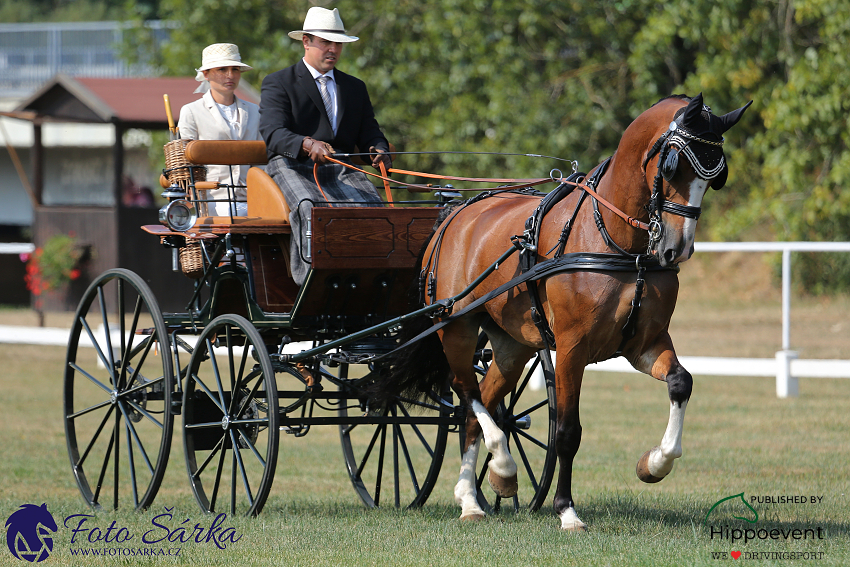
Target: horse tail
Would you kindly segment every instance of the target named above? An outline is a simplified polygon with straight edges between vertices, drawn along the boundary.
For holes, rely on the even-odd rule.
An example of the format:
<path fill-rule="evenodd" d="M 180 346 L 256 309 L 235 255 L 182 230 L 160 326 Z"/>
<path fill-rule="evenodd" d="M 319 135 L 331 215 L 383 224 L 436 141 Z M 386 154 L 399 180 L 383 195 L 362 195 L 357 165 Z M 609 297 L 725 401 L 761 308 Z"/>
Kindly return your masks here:
<path fill-rule="evenodd" d="M 424 399 L 429 391 L 435 388 L 439 390 L 445 385 L 450 375 L 450 368 L 439 338 L 435 332 L 404 348 L 394 355 L 387 370 L 379 375 L 368 387 L 368 398 L 379 407 L 394 399 L 400 397 L 411 402 Z M 430 328 L 434 324 L 428 316 L 422 316 L 405 323 L 397 339 L 399 344 L 403 344 Z"/>
<path fill-rule="evenodd" d="M 367 395 L 371 402 L 379 406 L 384 404 L 395 398 L 400 397 L 413 401 L 421 400 L 434 388 L 442 388 L 450 375 L 450 367 L 438 335 L 431 333 L 394 354 L 388 366 L 367 387 Z M 434 323 L 430 317 L 423 315 L 404 323 L 397 339 L 398 344 L 403 345 L 431 327 Z M 442 223 L 457 205 L 451 204 L 444 209 L 435 223 L 431 234 L 419 252 L 416 266 L 422 266 L 427 248 Z M 414 310 L 420 308 L 423 300 L 419 277 L 415 277 L 410 286 L 408 294 L 410 308 Z"/>

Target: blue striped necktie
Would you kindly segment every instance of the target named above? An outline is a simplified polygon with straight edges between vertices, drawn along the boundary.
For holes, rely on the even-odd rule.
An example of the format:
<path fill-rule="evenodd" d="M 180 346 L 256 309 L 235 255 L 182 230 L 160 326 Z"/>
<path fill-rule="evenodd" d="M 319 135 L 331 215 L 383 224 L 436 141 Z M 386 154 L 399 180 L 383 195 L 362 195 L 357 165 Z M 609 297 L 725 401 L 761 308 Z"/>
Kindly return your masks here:
<path fill-rule="evenodd" d="M 327 87 L 327 83 L 330 78 L 326 76 L 320 76 L 316 79 L 320 82 L 320 92 L 326 111 L 328 117 L 333 129 L 334 127 L 334 114 L 332 101 Z"/>

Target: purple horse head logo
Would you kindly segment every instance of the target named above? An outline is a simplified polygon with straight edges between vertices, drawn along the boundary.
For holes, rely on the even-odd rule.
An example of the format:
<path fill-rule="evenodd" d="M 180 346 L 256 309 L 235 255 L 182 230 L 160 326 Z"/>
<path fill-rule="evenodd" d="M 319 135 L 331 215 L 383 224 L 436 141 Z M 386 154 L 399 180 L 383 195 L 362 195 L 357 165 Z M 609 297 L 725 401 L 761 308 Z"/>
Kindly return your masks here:
<path fill-rule="evenodd" d="M 58 530 L 55 520 L 47 509 L 46 504 L 39 506 L 32 504 L 24 504 L 7 519 L 6 523 L 8 548 L 16 558 L 31 562 L 41 562 L 49 556 L 53 548 L 53 541 L 52 534 Z"/>

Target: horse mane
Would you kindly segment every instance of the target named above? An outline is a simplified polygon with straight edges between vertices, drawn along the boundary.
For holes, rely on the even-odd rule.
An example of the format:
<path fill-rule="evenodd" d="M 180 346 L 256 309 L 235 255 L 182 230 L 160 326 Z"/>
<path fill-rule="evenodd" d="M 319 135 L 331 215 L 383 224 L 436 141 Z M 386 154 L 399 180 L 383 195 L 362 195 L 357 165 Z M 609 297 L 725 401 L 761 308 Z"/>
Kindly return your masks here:
<path fill-rule="evenodd" d="M 659 100 L 650 107 L 651 108 L 667 100 L 673 99 L 677 99 L 685 102 L 689 102 L 693 98 L 684 94 L 673 94 L 664 97 Z"/>

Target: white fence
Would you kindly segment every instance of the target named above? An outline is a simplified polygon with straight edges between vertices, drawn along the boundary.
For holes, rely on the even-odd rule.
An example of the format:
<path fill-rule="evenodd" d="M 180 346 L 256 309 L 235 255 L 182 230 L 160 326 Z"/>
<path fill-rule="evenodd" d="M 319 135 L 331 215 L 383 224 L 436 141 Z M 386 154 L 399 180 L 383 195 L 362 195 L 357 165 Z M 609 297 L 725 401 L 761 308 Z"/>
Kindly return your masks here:
<path fill-rule="evenodd" d="M 797 354 L 791 347 L 791 252 L 850 252 L 850 242 L 763 242 L 721 243 L 707 242 L 695 244 L 695 252 L 782 252 L 782 331 L 781 348 L 773 358 L 680 357 L 680 361 L 692 374 L 726 376 L 775 376 L 777 396 L 781 398 L 798 396 L 798 378 L 850 378 L 850 360 L 798 359 Z M 63 329 L 30 329 L 25 332 L 19 327 L 0 326 L 0 342 L 39 344 L 67 344 L 68 331 Z M 636 372 L 626 360 L 621 357 L 600 363 L 589 365 L 587 371 Z M 0 244 L 0 253 L 13 253 L 32 252 L 32 244 Z M 543 379 L 541 374 L 532 386 L 542 387 Z M 850 339 L 848 339 L 848 352 L 850 352 Z"/>

